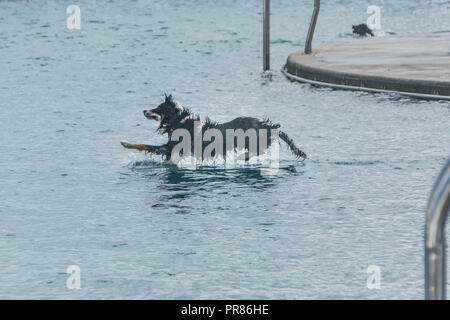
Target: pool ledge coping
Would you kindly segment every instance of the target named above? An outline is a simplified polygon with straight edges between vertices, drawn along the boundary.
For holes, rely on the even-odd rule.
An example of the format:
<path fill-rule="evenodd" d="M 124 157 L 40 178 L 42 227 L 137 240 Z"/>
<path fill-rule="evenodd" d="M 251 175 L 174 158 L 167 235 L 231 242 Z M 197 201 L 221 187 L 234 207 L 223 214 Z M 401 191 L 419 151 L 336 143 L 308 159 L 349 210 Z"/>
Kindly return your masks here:
<path fill-rule="evenodd" d="M 393 92 L 415 97 L 420 98 L 450 100 L 450 81 L 440 81 L 420 79 L 412 79 L 368 74 L 337 71 L 316 59 L 315 51 L 310 55 L 306 55 L 302 51 L 298 51 L 289 55 L 284 70 L 285 75 L 290 79 L 317 85 L 331 87 L 339 89 L 358 90 L 373 92 Z"/>

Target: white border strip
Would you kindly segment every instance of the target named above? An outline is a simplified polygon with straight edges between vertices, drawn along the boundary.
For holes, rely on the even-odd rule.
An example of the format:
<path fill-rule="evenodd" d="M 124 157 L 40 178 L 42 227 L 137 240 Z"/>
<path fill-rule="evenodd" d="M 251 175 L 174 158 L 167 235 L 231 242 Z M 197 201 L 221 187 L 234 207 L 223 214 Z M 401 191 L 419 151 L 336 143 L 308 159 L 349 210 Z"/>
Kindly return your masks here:
<path fill-rule="evenodd" d="M 349 90 L 356 90 L 377 93 L 393 93 L 406 96 L 423 99 L 444 100 L 450 100 L 450 96 L 438 95 L 425 94 L 417 93 L 405 92 L 392 90 L 378 89 L 362 87 L 345 85 L 334 84 L 330 83 L 312 80 L 307 79 L 296 76 L 291 74 L 287 72 L 284 67 L 281 71 L 287 77 L 294 80 L 301 82 L 308 83 L 314 85 L 322 86 L 340 89 Z"/>

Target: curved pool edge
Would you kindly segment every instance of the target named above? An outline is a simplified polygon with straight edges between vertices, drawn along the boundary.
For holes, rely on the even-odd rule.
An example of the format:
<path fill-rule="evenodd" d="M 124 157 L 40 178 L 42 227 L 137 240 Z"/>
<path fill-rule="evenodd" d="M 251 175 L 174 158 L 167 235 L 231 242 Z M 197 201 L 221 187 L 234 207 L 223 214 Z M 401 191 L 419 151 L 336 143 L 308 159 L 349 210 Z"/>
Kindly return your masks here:
<path fill-rule="evenodd" d="M 314 55 L 305 55 L 303 52 L 299 51 L 289 55 L 285 66 L 282 71 L 289 79 L 321 86 L 331 87 L 336 89 L 357 90 L 380 93 L 393 93 L 410 96 L 415 98 L 441 100 L 450 100 L 450 81 L 442 81 L 387 77 L 376 75 L 346 72 L 337 71 L 323 66 L 318 67 L 316 59 Z"/>
<path fill-rule="evenodd" d="M 450 96 L 444 96 L 436 95 L 424 94 L 409 92 L 404 92 L 392 90 L 375 89 L 373 88 L 344 85 L 343 85 L 324 82 L 312 80 L 293 75 L 288 72 L 285 65 L 281 71 L 287 78 L 291 80 L 318 86 L 327 87 L 335 89 L 354 91 L 362 91 L 374 93 L 378 93 L 397 94 L 419 99 L 436 100 L 443 100 L 450 101 Z"/>

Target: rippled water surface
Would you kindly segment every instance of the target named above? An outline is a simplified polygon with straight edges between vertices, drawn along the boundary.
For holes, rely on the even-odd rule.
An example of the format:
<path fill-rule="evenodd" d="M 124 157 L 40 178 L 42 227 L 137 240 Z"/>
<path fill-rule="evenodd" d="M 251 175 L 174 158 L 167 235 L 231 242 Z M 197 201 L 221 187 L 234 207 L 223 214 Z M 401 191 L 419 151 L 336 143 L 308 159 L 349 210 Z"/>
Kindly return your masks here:
<path fill-rule="evenodd" d="M 71 3 L 62 1 L 0 1 L 0 298 L 165 298 L 277 298 L 281 299 L 346 298 L 423 298 L 424 213 L 431 186 L 450 153 L 450 103 L 415 100 L 393 96 L 330 90 L 288 81 L 280 72 L 288 54 L 302 48 L 314 1 L 272 0 L 272 78 L 261 77 L 261 1 L 123 1 L 78 1 L 82 18 L 81 30 L 66 29 L 66 7 Z M 175 168 L 120 146 L 119 140 L 158 144 L 166 139 L 155 134 L 156 124 L 143 118 L 141 110 L 159 104 L 165 90 L 200 115 L 224 122 L 242 115 L 270 118 L 279 124 L 310 157 L 303 164 L 296 161 L 285 147 L 281 148 L 280 170 L 276 176 L 262 176 L 257 168 L 245 166 L 228 169 L 219 167 Z M 450 1 L 323 1 L 313 45 L 350 38 L 351 25 L 367 20 L 366 7 L 371 4 L 382 6 L 382 30 L 397 33 L 450 30 Z M 67 266 L 78 265 L 81 270 L 81 290 L 66 289 Z M 381 269 L 381 289 L 368 291 L 366 267 L 374 265 Z"/>

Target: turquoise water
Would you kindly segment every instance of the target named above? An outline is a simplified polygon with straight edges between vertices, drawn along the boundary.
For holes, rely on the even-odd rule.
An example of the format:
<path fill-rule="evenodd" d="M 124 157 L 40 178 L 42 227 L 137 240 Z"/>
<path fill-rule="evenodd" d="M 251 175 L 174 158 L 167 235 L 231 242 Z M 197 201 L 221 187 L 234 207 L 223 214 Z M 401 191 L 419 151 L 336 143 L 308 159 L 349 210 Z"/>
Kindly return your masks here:
<path fill-rule="evenodd" d="M 330 90 L 288 81 L 280 72 L 288 54 L 302 48 L 312 10 L 312 1 L 272 0 L 272 80 L 261 76 L 262 60 L 261 1 L 76 1 L 81 9 L 81 30 L 66 29 L 66 1 L 0 1 L 0 298 L 90 299 L 123 298 L 168 299 L 227 298 L 330 299 L 357 298 L 393 299 L 400 298 L 423 299 L 423 252 L 424 214 L 431 186 L 450 153 L 450 103 L 418 100 L 393 96 Z M 280 172 L 274 176 L 262 176 L 256 167 L 179 169 L 162 165 L 160 160 L 121 148 L 119 140 L 157 144 L 166 139 L 155 135 L 156 123 L 146 120 L 140 110 L 159 105 L 166 91 L 202 116 L 223 122 L 242 115 L 272 118 L 310 157 L 303 164 L 296 161 L 285 147 L 281 148 Z M 366 21 L 366 6 L 374 4 L 382 7 L 381 25 L 384 31 L 399 33 L 450 30 L 449 1 L 323 1 L 313 45 L 349 38 L 352 24 Z M 78 265 L 81 271 L 81 290 L 71 290 L 66 287 L 68 265 Z M 368 290 L 366 267 L 379 266 L 381 273 L 380 290 Z"/>

